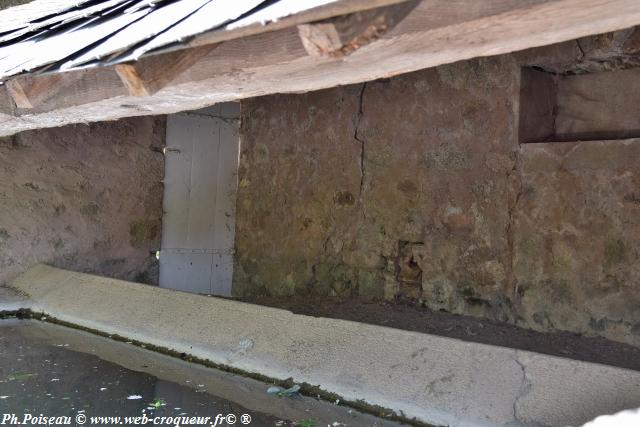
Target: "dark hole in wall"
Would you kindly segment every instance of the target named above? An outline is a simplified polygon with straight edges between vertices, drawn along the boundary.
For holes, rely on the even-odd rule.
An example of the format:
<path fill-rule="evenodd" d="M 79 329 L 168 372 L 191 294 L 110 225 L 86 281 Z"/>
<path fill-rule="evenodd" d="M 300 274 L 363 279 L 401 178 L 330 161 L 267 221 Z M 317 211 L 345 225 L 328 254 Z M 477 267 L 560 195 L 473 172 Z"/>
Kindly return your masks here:
<path fill-rule="evenodd" d="M 558 76 L 547 72 L 532 68 L 522 68 L 521 75 L 520 98 L 519 137 L 519 142 L 522 143 L 546 141 L 552 139 L 555 133 L 555 119 L 557 112 L 557 86 Z"/>
<path fill-rule="evenodd" d="M 637 112 L 637 106 L 640 101 L 640 68 L 575 75 L 559 75 L 532 68 L 523 68 L 521 76 L 519 129 L 519 143 L 629 139 L 640 137 L 640 116 Z"/>
<path fill-rule="evenodd" d="M 398 242 L 398 256 L 396 262 L 396 278 L 399 284 L 399 296 L 416 300 L 420 298 L 422 290 L 422 270 L 418 264 L 417 253 L 424 244 L 421 242 L 410 242 L 402 240 Z"/>

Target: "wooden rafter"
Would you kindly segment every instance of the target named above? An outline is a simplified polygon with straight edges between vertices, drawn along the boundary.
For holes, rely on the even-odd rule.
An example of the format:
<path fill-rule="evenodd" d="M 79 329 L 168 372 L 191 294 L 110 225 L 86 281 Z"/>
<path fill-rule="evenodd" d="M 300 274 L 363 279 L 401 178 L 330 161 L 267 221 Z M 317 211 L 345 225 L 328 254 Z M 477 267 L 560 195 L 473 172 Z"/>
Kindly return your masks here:
<path fill-rule="evenodd" d="M 14 133 L 22 130 L 84 121 L 109 120 L 127 116 L 147 114 L 163 114 L 203 107 L 214 103 L 274 93 L 309 91 L 381 78 L 475 57 L 500 54 L 640 25 L 640 10 L 637 0 L 430 0 L 420 2 L 399 24 L 376 40 L 343 57 L 311 56 L 303 46 L 296 26 L 223 42 L 165 84 L 161 91 L 145 97 L 131 96 L 113 67 L 91 69 L 71 77 L 74 72 L 60 74 L 70 76 L 55 83 L 43 84 L 40 79 L 50 79 L 54 76 L 27 76 L 16 79 L 33 108 L 16 110 L 17 117 L 0 122 L 0 136 Z M 35 104 L 33 94 L 36 87 L 50 87 Z M 13 111 L 3 106 L 0 111 Z"/>
<path fill-rule="evenodd" d="M 131 64 L 119 64 L 114 66 L 115 71 L 118 75 L 132 97 L 148 96 L 152 95 L 173 81 L 181 74 L 188 69 L 217 46 L 216 44 L 212 44 L 176 51 L 170 52 L 164 55 L 157 55 L 148 57 Z"/>
<path fill-rule="evenodd" d="M 339 57 L 348 55 L 360 48 L 378 39 L 383 35 L 393 29 L 420 1 L 414 0 L 389 6 L 358 12 L 338 17 L 297 26 L 302 43 L 305 48 L 310 55 L 321 56 Z"/>

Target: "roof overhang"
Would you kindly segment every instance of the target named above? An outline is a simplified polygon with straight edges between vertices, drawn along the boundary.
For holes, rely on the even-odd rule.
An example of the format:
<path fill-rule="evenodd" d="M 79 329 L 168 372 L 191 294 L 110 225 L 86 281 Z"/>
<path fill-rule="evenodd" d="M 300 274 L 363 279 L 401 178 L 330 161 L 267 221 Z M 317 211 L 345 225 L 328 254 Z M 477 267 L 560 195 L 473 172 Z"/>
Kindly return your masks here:
<path fill-rule="evenodd" d="M 276 93 L 304 92 L 372 80 L 475 57 L 500 54 L 640 25 L 640 8 L 635 0 L 333 0 L 321 5 L 298 11 L 266 23 L 258 22 L 242 27 L 203 32 L 179 44 L 174 43 L 145 54 L 134 62 L 93 63 L 90 67 L 62 72 L 54 67 L 12 77 L 0 89 L 0 136 L 12 134 L 23 130 L 81 122 L 111 120 L 134 115 L 163 114 L 205 107 L 214 103 Z M 0 12 L 2 18 L 16 8 Z"/>

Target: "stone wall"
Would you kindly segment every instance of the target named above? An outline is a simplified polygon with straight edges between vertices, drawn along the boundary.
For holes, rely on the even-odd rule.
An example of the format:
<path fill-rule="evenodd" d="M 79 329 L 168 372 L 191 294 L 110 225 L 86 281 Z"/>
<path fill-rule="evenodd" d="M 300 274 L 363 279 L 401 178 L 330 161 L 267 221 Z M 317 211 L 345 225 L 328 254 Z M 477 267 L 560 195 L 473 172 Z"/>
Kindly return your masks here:
<path fill-rule="evenodd" d="M 388 80 L 294 96 L 272 96 L 244 102 L 236 249 L 235 292 L 242 295 L 259 293 L 281 295 L 300 293 L 386 297 L 403 296 L 424 300 L 430 306 L 457 312 L 491 313 L 504 318 L 512 294 L 510 226 L 515 164 L 517 99 L 519 68 L 512 57 L 506 56 L 430 69 Z"/>
<path fill-rule="evenodd" d="M 640 139 L 628 139 L 616 141 L 596 141 L 528 144 L 522 148 L 521 180 L 514 231 L 514 274 L 517 280 L 521 320 L 525 324 L 544 329 L 563 329 L 584 333 L 598 333 L 617 340 L 640 345 Z"/>
<path fill-rule="evenodd" d="M 7 283 L 30 266 L 40 262 L 78 271 L 96 273 L 111 277 L 148 283 L 157 283 L 157 265 L 151 252 L 159 248 L 162 211 L 162 197 L 163 155 L 158 151 L 164 142 L 164 118 L 143 117 L 86 125 L 76 125 L 22 133 L 12 137 L 0 139 L 0 284 Z"/>
<path fill-rule="evenodd" d="M 640 267 L 637 262 L 640 245 L 637 196 L 640 192 L 640 141 L 625 141 L 518 145 L 518 125 L 521 67 L 529 61 L 550 62 L 559 58 L 535 51 L 467 61 L 375 82 L 298 95 L 277 95 L 243 101 L 241 153 L 237 215 L 234 293 L 241 296 L 338 295 L 413 299 L 432 309 L 487 317 L 541 330 L 565 330 L 593 334 L 640 345 Z M 575 51 L 574 46 L 555 47 L 553 51 Z"/>

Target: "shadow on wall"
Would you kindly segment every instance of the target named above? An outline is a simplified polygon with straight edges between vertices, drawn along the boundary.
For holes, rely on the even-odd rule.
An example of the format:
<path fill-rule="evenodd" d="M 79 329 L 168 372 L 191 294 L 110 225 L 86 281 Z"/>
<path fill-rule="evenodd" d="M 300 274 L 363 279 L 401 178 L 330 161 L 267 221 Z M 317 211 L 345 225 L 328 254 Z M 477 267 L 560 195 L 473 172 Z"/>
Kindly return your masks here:
<path fill-rule="evenodd" d="M 412 299 L 433 309 L 492 318 L 543 331 L 562 330 L 595 335 L 640 346 L 640 291 L 640 222 L 638 212 L 640 140 L 519 144 L 521 121 L 518 116 L 519 106 L 527 105 L 521 90 L 522 67 L 554 68 L 558 63 L 575 65 L 585 58 L 596 57 L 608 42 L 611 50 L 634 31 L 605 36 L 582 53 L 574 41 L 549 48 L 462 62 L 379 81 L 299 95 L 275 95 L 244 101 L 236 237 L 234 292 L 239 296 L 330 295 Z M 568 76 L 551 93 L 548 111 L 537 111 L 549 124 L 544 140 L 557 134 L 567 139 L 589 131 L 594 137 L 629 137 L 637 126 L 632 99 L 640 76 L 636 69 L 602 72 Z M 611 101 L 625 95 L 618 114 Z"/>
<path fill-rule="evenodd" d="M 140 117 L 111 122 L 77 125 L 27 132 L 0 140 L 0 269 L 0 283 L 7 283 L 34 264 L 42 262 L 68 269 L 157 285 L 157 266 L 154 251 L 159 248 L 162 212 L 162 195 L 163 157 L 160 149 L 164 143 L 165 117 Z"/>

